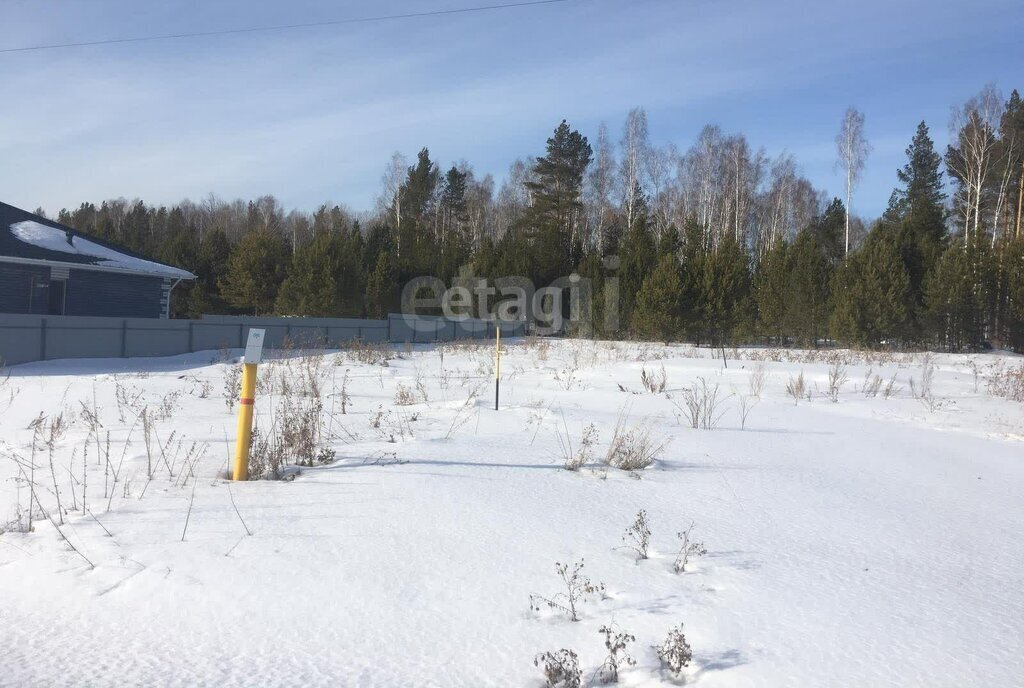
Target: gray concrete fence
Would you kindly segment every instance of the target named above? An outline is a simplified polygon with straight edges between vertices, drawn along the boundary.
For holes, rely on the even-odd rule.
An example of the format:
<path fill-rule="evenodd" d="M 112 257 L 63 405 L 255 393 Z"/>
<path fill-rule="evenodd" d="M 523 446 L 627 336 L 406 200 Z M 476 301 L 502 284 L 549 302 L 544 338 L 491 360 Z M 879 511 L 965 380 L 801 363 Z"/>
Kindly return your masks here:
<path fill-rule="evenodd" d="M 357 339 L 365 342 L 422 343 L 494 338 L 496 323 L 482 320 L 450 320 L 438 317 L 391 315 L 385 320 L 334 318 L 295 318 L 228 316 L 204 316 L 200 319 L 190 320 L 0 314 L 0 362 L 9 365 L 45 360 L 76 358 L 122 358 L 177 355 L 199 351 L 244 347 L 249 327 L 266 329 L 265 347 L 280 348 L 286 341 L 295 346 L 332 348 Z M 525 322 L 502 322 L 502 337 L 525 335 Z"/>

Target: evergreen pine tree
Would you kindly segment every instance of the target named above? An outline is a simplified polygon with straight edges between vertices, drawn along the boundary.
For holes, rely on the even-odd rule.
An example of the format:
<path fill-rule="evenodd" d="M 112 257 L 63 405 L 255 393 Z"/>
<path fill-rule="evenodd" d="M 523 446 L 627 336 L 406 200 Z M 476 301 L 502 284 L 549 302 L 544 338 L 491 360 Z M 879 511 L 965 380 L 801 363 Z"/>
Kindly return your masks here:
<path fill-rule="evenodd" d="M 845 256 L 845 232 L 846 212 L 843 202 L 835 197 L 822 215 L 816 218 L 811 224 L 810 231 L 814 233 L 817 243 L 818 249 L 830 266 L 837 266 Z"/>
<path fill-rule="evenodd" d="M 620 247 L 619 288 L 619 319 L 622 326 L 633 329 L 632 318 L 637 302 L 637 297 L 644 282 L 658 264 L 658 257 L 654 238 L 648 224 L 646 213 L 638 211 L 633 226 L 624 236 Z"/>
<path fill-rule="evenodd" d="M 783 343 L 786 332 L 785 323 L 789 257 L 787 251 L 787 244 L 779 240 L 767 251 L 758 264 L 753 281 L 753 290 L 757 311 L 758 330 L 778 344 Z"/>
<path fill-rule="evenodd" d="M 833 337 L 843 342 L 875 348 L 885 341 L 891 342 L 905 335 L 911 298 L 909 277 L 904 266 L 897 237 L 891 232 L 877 225 L 869 234 L 861 248 L 851 254 L 837 270 L 832 278 L 832 294 L 833 310 L 830 322 Z"/>
<path fill-rule="evenodd" d="M 367 278 L 366 299 L 367 317 L 381 319 L 387 317 L 389 313 L 397 311 L 400 299 L 397 269 L 391 256 L 387 253 L 381 253 L 378 258 L 376 266 Z"/>
<path fill-rule="evenodd" d="M 285 261 L 289 253 L 287 242 L 277 233 L 263 229 L 257 229 L 246 234 L 234 247 L 228 259 L 225 273 L 218 283 L 224 299 L 231 305 L 258 315 L 272 310 L 279 286 L 285 271 Z"/>
<path fill-rule="evenodd" d="M 897 238 L 903 262 L 909 279 L 910 301 L 909 324 L 911 336 L 919 336 L 922 328 L 921 317 L 924 307 L 924 283 L 926 275 L 933 269 L 942 251 L 944 241 L 946 213 L 944 205 L 945 196 L 940 168 L 941 156 L 936 152 L 925 123 L 921 122 L 910 145 L 906 150 L 908 161 L 896 174 L 903 186 L 895 190 L 884 218 L 885 224 L 897 227 Z"/>
<path fill-rule="evenodd" d="M 437 199 L 437 192 L 440 174 L 437 164 L 430 159 L 429 149 L 425 147 L 418 152 L 416 164 L 408 168 L 406 179 L 399 192 L 403 200 L 401 208 L 402 218 L 398 246 L 399 250 L 397 270 L 402 281 L 415 276 L 438 274 L 437 266 L 439 254 L 433 229 L 432 222 Z"/>
<path fill-rule="evenodd" d="M 724 344 L 743 332 L 750 322 L 750 274 L 747 254 L 738 243 L 732 233 L 725 233 L 716 250 L 710 253 L 704 263 L 702 306 L 706 328 L 713 344 Z"/>
<path fill-rule="evenodd" d="M 310 242 L 302 246 L 293 254 L 287 277 L 283 281 L 276 300 L 276 312 L 285 315 L 312 317 L 338 317 L 342 312 L 342 298 L 337 279 L 343 271 L 340 242 L 334 232 L 321 232 Z"/>
<path fill-rule="evenodd" d="M 673 254 L 666 254 L 661 256 L 657 266 L 644 281 L 636 300 L 636 305 L 632 320 L 634 330 L 641 338 L 668 342 L 677 339 L 681 333 L 682 323 L 680 315 L 681 307 L 682 283 L 679 263 Z"/>
<path fill-rule="evenodd" d="M 704 330 L 703 292 L 706 254 L 704 244 L 704 232 L 696 218 L 689 218 L 684 225 L 682 248 L 682 276 L 681 316 L 683 329 L 687 339 L 700 343 Z"/>
<path fill-rule="evenodd" d="M 678 256 L 682 248 L 683 244 L 682 238 L 675 224 L 670 224 L 662 233 L 658 241 L 657 251 L 659 255 L 663 255 L 670 254 L 674 256 Z"/>
<path fill-rule="evenodd" d="M 948 351 L 976 350 L 982 347 L 985 340 L 988 319 L 991 314 L 992 281 L 991 254 L 987 241 L 981 236 L 968 240 L 966 245 L 960 242 L 953 242 L 941 256 L 935 268 L 927 277 L 925 287 L 926 319 L 935 342 Z"/>
<path fill-rule="evenodd" d="M 811 228 L 800 231 L 788 251 L 786 295 L 785 302 L 786 307 L 784 320 L 786 332 L 802 345 L 817 346 L 819 340 L 826 332 L 829 316 L 829 282 L 832 269 L 829 256 L 836 256 L 836 249 L 843 246 L 833 241 L 828 251 L 824 250 L 819 242 L 817 233 Z"/>
<path fill-rule="evenodd" d="M 591 323 L 595 334 L 599 336 L 612 336 L 613 332 L 607 331 L 605 315 L 606 309 L 604 285 L 605 270 L 602 258 L 595 248 L 585 253 L 576 270 L 580 277 L 590 281 L 591 289 Z"/>
<path fill-rule="evenodd" d="M 1024 236 L 1009 242 L 1004 255 L 1005 268 L 1003 278 L 1005 292 L 1007 345 L 1018 353 L 1024 353 Z"/>
<path fill-rule="evenodd" d="M 580 249 L 583 215 L 582 192 L 584 175 L 592 157 L 592 150 L 586 138 L 571 128 L 564 119 L 548 140 L 545 156 L 537 158 L 533 168 L 533 180 L 525 183 L 532 196 L 532 203 L 524 219 L 523 229 L 530 242 L 533 270 L 530 276 L 538 284 L 548 284 L 558 277 L 566 275 L 579 257 L 572 255 Z"/>

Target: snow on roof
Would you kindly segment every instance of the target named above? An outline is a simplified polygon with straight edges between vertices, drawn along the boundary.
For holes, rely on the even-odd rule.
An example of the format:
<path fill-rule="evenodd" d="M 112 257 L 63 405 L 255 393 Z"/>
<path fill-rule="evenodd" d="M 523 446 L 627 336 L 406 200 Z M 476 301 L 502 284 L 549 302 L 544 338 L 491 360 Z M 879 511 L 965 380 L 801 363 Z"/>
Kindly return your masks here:
<path fill-rule="evenodd" d="M 163 276 L 178 279 L 195 279 L 194 275 L 187 271 L 122 253 L 79 236 L 32 220 L 10 223 L 11 234 L 18 240 L 45 250 L 76 255 L 98 260 L 89 260 L 87 264 L 115 269 Z"/>

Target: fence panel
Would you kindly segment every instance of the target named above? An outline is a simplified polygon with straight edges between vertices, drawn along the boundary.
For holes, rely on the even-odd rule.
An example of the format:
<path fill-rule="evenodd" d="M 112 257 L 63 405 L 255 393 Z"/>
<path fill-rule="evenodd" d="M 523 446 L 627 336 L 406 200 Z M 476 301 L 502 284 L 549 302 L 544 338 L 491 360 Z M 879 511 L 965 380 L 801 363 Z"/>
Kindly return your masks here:
<path fill-rule="evenodd" d="M 494 322 L 478 320 L 448 320 L 440 317 L 391 315 L 385 320 L 341 318 L 291 318 L 228 316 L 208 316 L 195 320 L 176 320 L 71 316 L 47 316 L 0 313 L 0 362 L 9 365 L 45 360 L 72 358 L 122 358 L 175 355 L 200 351 L 243 347 L 250 327 L 265 328 L 267 348 L 280 348 L 287 342 L 297 347 L 310 346 L 333 348 L 358 338 L 365 342 L 426 343 L 464 339 L 488 339 L 494 336 Z M 519 336 L 526 332 L 526 323 L 501 323 L 502 336 Z"/>

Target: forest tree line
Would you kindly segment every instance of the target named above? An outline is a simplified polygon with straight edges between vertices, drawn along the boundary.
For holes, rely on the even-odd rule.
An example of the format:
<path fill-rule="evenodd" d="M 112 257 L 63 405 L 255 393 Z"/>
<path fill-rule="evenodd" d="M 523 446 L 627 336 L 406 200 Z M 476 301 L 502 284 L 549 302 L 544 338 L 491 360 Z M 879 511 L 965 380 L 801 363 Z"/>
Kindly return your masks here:
<path fill-rule="evenodd" d="M 376 210 L 359 214 L 327 203 L 312 213 L 285 211 L 273 196 L 228 203 L 216 198 L 157 207 L 120 198 L 60 211 L 57 221 L 197 274 L 198 280 L 178 286 L 171 308 L 175 317 L 195 317 L 204 313 L 245 313 L 308 316 L 380 317 L 398 310 L 401 287 L 414 276 L 437 276 L 448 285 L 455 279 L 524 276 L 541 286 L 574 272 L 593 281 L 597 336 L 708 343 L 770 342 L 814 346 L 831 343 L 863 347 L 928 347 L 959 351 L 995 346 L 1024 351 L 1024 106 L 1017 90 L 1006 101 L 989 85 L 953 112 L 949 147 L 937 152 L 925 121 L 912 134 L 885 213 L 867 226 L 846 211 L 870 145 L 863 137 L 863 116 L 851 108 L 837 137 L 837 155 L 845 176 L 845 199 L 830 199 L 802 176 L 792 156 L 769 157 L 740 136 L 707 125 L 688 150 L 650 144 L 644 110 L 631 110 L 617 142 L 602 124 L 593 143 L 564 120 L 547 141 L 543 156 L 515 161 L 499 189 L 490 175 L 478 177 L 465 161 L 444 170 L 424 147 L 411 162 L 397 152 L 384 170 Z M 618 330 L 603 330 L 603 290 L 609 275 L 619 279 Z M 618 265 L 610 268 L 604 258 L 617 255 Z"/>

